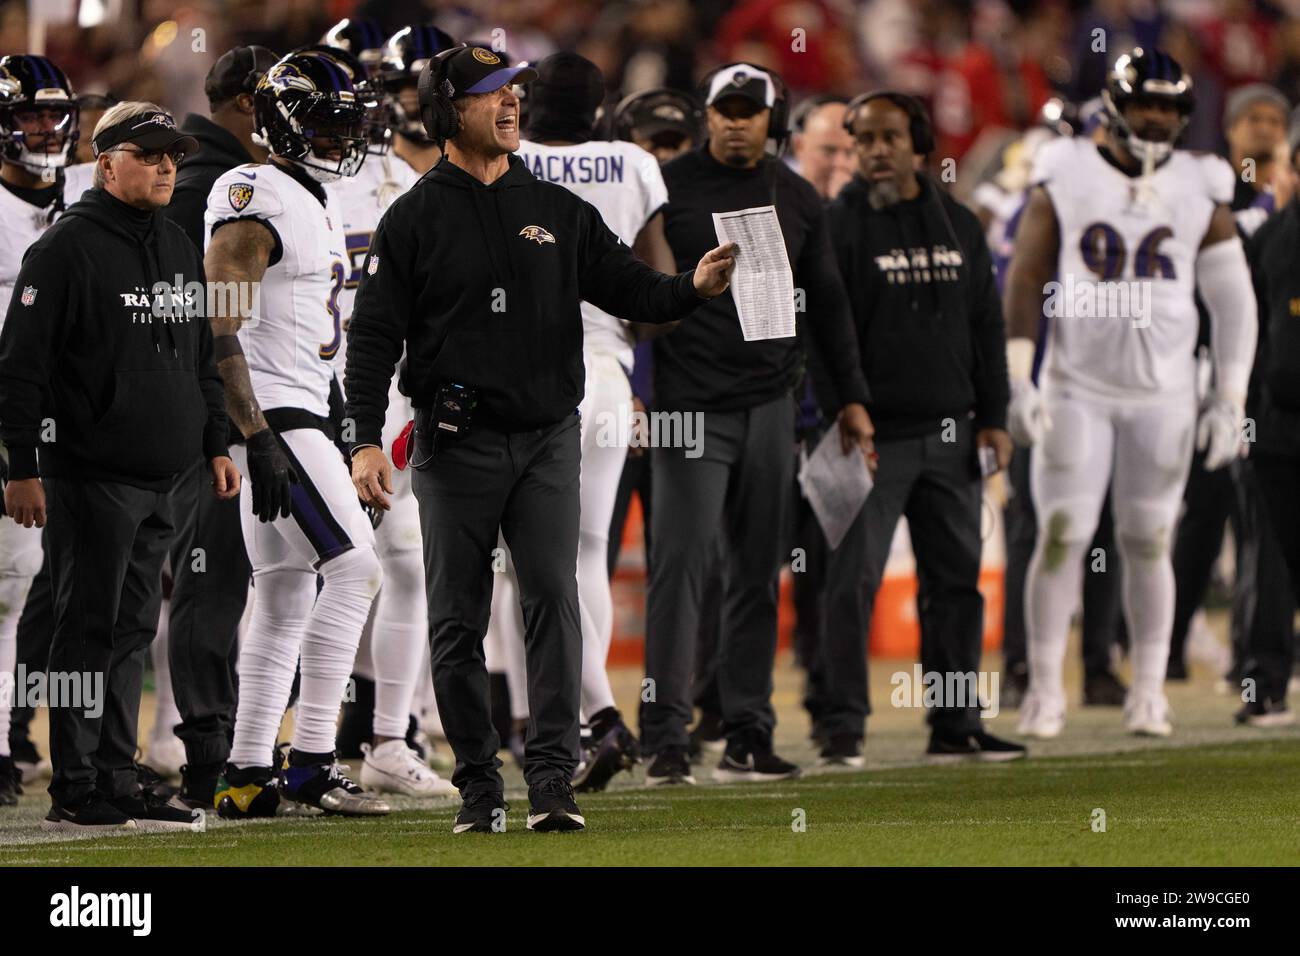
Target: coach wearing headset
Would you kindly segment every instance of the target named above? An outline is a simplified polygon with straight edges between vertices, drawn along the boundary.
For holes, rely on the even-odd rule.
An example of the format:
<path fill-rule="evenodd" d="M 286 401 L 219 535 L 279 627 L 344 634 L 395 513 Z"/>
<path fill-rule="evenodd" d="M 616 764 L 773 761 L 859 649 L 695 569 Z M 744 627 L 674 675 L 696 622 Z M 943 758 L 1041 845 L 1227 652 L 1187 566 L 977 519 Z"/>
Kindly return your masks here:
<path fill-rule="evenodd" d="M 695 449 L 653 447 L 652 559 L 647 599 L 646 678 L 641 714 L 644 750 L 656 754 L 647 775 L 654 784 L 694 783 L 687 756 L 694 646 L 706 576 L 720 530 L 726 539 L 717 683 L 728 745 L 714 778 L 740 782 L 793 777 L 799 769 L 773 753 L 772 671 L 777 639 L 778 579 L 793 466 L 794 423 L 792 393 L 805 366 L 801 337 L 745 342 L 732 296 L 722 296 L 705 305 L 689 322 L 655 341 L 655 406 L 659 412 L 700 414 L 703 444 Z M 775 204 L 796 286 L 804 291 L 806 311 L 796 316 L 822 347 L 830 371 L 817 385 L 824 388 L 823 405 L 837 415 L 845 452 L 870 445 L 871 427 L 845 289 L 835 268 L 821 200 L 813 188 L 778 159 L 764 154 L 767 140 L 785 140 L 788 100 L 779 78 L 751 64 L 729 64 L 704 80 L 708 139 L 701 147 L 663 166 L 670 201 L 664 211 L 666 235 L 681 269 L 716 243 L 712 213 Z"/>
<path fill-rule="evenodd" d="M 865 645 L 872 608 L 899 515 L 906 515 L 916 560 L 922 670 L 943 675 L 968 675 L 972 690 L 980 663 L 984 603 L 978 588 L 981 545 L 981 475 L 1007 466 L 1012 446 L 1004 426 L 1009 394 L 1003 324 L 990 255 L 977 217 L 918 171 L 935 146 L 925 109 L 911 97 L 882 90 L 851 101 L 843 122 L 855 141 L 859 170 L 828 209 L 835 254 L 848 287 L 866 381 L 870 387 L 878 465 L 873 488 L 855 524 L 828 562 L 824 648 L 823 762 L 859 766 L 868 705 Z M 930 709 L 932 760 L 1009 759 L 1024 756 L 1024 749 L 981 732 L 978 700 L 951 695 Z"/>
<path fill-rule="evenodd" d="M 524 616 L 530 720 L 525 756 L 530 830 L 581 829 L 584 824 L 570 784 L 579 750 L 579 692 L 582 648 L 575 574 L 579 523 L 579 405 L 584 393 L 582 299 L 628 321 L 663 323 L 680 319 L 728 287 L 735 246 L 708 249 L 693 269 L 668 277 L 643 264 L 605 225 L 595 208 L 560 185 L 538 181 L 514 152 L 519 146 L 519 101 L 511 86 L 536 79 L 535 70 L 509 66 L 487 48 L 459 46 L 437 55 L 420 76 L 422 122 L 445 151 L 442 161 L 388 209 L 375 234 L 350 323 L 345 386 L 348 416 L 354 425 L 353 480 L 363 501 L 386 510 L 391 489 L 389 460 L 380 446 L 390 381 L 405 346 L 400 387 L 417 408 L 411 463 L 423 534 L 433 678 L 447 736 L 458 761 L 453 777 L 464 801 L 453 830 L 495 832 L 504 829 L 505 807 L 482 645 L 489 614 L 499 528 L 514 558 Z"/>

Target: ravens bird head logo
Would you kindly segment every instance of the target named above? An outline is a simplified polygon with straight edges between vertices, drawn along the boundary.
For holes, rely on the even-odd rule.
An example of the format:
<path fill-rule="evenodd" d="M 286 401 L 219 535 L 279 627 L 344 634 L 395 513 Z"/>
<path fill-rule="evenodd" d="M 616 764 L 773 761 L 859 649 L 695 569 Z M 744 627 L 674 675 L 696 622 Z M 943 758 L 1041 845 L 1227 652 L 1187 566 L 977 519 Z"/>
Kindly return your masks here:
<path fill-rule="evenodd" d="M 517 235 L 536 241 L 539 245 L 545 243 L 555 243 L 556 239 L 549 231 L 542 227 L 537 225 L 527 225 Z"/>

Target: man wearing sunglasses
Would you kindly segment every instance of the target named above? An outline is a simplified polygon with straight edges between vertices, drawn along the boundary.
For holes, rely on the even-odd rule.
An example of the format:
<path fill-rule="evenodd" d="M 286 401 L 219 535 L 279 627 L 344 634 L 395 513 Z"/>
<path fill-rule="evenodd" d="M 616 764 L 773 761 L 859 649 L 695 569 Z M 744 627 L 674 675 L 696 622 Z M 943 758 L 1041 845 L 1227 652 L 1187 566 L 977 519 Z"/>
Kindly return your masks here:
<path fill-rule="evenodd" d="M 213 359 L 212 333 L 192 290 L 204 288 L 204 271 L 198 251 L 182 231 L 159 213 L 171 198 L 178 163 L 196 145 L 154 104 L 132 102 L 113 107 L 99 120 L 93 140 L 95 185 L 27 251 L 0 337 L 0 435 L 9 451 L 10 479 L 5 489 L 6 514 L 23 527 L 44 527 L 53 586 L 55 624 L 49 663 L 50 674 L 77 676 L 87 691 L 74 706 L 50 706 L 52 808 L 41 825 L 46 831 L 79 833 L 111 829 L 178 830 L 192 826 L 191 812 L 141 791 L 134 763 L 144 661 L 159 618 L 161 565 L 174 528 L 170 494 L 178 476 L 201 452 L 208 462 L 214 494 L 225 499 L 238 493 L 241 478 L 228 455 L 222 383 Z"/>

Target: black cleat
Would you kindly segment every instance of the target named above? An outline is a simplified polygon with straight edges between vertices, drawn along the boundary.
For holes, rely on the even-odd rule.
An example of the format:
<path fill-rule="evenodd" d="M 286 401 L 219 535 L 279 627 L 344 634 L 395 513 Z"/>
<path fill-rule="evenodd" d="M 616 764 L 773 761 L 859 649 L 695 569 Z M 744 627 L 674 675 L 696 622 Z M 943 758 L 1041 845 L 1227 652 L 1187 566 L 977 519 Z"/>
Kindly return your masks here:
<path fill-rule="evenodd" d="M 196 765 L 185 764 L 181 768 L 181 778 L 182 782 L 178 798 L 181 803 L 191 808 L 213 809 L 216 789 L 223 767 L 220 762 L 208 764 Z"/>
<path fill-rule="evenodd" d="M 585 821 L 574 799 L 574 787 L 562 777 L 552 777 L 540 784 L 529 788 L 529 812 L 526 825 L 527 829 L 539 832 L 556 832 L 581 830 L 585 828 Z"/>
<path fill-rule="evenodd" d="M 653 760 L 647 770 L 646 781 L 648 785 L 696 785 L 696 780 L 691 772 L 691 768 L 686 749 L 679 747 L 668 747 L 658 753 Z"/>
<path fill-rule="evenodd" d="M 864 759 L 862 755 L 862 740 L 856 736 L 836 734 L 829 737 L 822 749 L 817 762 L 817 766 L 844 766 L 856 768 L 861 768 L 864 764 Z"/>
<path fill-rule="evenodd" d="M 240 768 L 228 763 L 215 784 L 212 804 L 222 819 L 241 819 L 277 816 L 280 801 L 276 773 L 271 767 L 256 767 Z"/>
<path fill-rule="evenodd" d="M 981 731 L 953 734 L 933 730 L 930 741 L 926 754 L 928 763 L 950 763 L 971 761 L 988 762 L 1001 762 L 1025 758 L 1028 748 Z"/>
<path fill-rule="evenodd" d="M 1126 699 L 1127 689 L 1115 674 L 1109 670 L 1085 676 L 1083 699 L 1083 706 L 1114 707 L 1123 707 Z"/>
<path fill-rule="evenodd" d="M 489 833 L 506 831 L 506 816 L 509 806 L 505 801 L 502 793 L 495 791 L 482 791 L 470 795 L 464 799 L 462 807 L 457 815 L 452 832 L 456 834 L 471 832 Z"/>
<path fill-rule="evenodd" d="M 1285 700 L 1276 701 L 1268 698 L 1249 702 L 1234 714 L 1234 720 L 1237 724 L 1262 728 L 1273 728 L 1289 726 L 1295 723 L 1295 715 L 1289 708 Z"/>
<path fill-rule="evenodd" d="M 40 824 L 41 831 L 66 834 L 95 834 L 128 831 L 135 831 L 137 827 L 136 821 L 96 793 L 92 793 L 77 803 L 61 804 L 53 802 L 50 810 Z"/>
<path fill-rule="evenodd" d="M 22 793 L 21 782 L 21 773 L 11 756 L 0 756 L 0 806 L 17 806 L 19 797 Z"/>
<path fill-rule="evenodd" d="M 321 810 L 327 813 L 348 816 L 370 816 L 385 815 L 391 812 L 391 805 L 379 796 L 369 793 L 347 777 L 344 766 L 331 759 L 325 762 L 294 765 L 295 759 L 302 759 L 291 749 L 288 764 L 280 773 L 278 785 L 281 799 Z"/>
<path fill-rule="evenodd" d="M 622 770 L 629 770 L 640 761 L 639 745 L 628 727 L 620 722 L 610 729 L 589 753 L 586 761 L 572 780 L 576 792 L 594 792 L 603 791 L 614 776 Z"/>
<path fill-rule="evenodd" d="M 134 821 L 137 829 L 142 832 L 164 832 L 188 830 L 202 832 L 204 828 L 202 821 L 203 809 L 193 809 L 181 805 L 173 799 L 165 799 L 148 790 L 142 790 L 135 794 L 110 799 L 108 803 Z"/>
<path fill-rule="evenodd" d="M 722 752 L 726 746 L 724 722 L 721 715 L 706 712 L 701 713 L 700 719 L 689 735 L 688 755 L 692 762 L 699 762 Z"/>
<path fill-rule="evenodd" d="M 800 776 L 800 768 L 774 754 L 770 740 L 751 733 L 729 740 L 724 755 L 713 773 L 714 780 L 724 783 L 761 782 L 788 779 Z"/>

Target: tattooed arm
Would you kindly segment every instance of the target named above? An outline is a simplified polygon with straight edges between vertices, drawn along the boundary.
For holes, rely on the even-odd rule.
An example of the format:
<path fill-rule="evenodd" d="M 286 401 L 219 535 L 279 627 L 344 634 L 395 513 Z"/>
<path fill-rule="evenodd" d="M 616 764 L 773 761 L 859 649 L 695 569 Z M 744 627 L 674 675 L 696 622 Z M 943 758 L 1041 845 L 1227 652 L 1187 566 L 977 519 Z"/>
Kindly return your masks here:
<path fill-rule="evenodd" d="M 240 296 L 216 296 L 218 308 L 210 318 L 214 340 L 214 352 L 224 385 L 228 413 L 245 438 L 266 429 L 267 425 L 252 388 L 247 362 L 236 336 L 244 318 L 234 311 L 239 301 L 250 301 Z M 205 256 L 205 270 L 209 283 L 241 283 L 237 288 L 247 288 L 242 283 L 259 283 L 269 265 L 276 243 L 275 236 L 269 228 L 258 220 L 248 219 L 226 223 L 214 233 Z"/>

